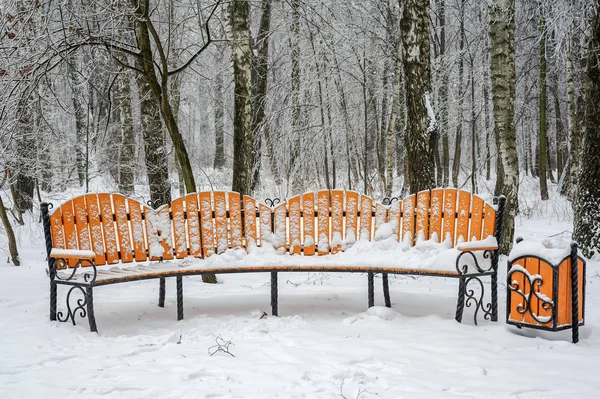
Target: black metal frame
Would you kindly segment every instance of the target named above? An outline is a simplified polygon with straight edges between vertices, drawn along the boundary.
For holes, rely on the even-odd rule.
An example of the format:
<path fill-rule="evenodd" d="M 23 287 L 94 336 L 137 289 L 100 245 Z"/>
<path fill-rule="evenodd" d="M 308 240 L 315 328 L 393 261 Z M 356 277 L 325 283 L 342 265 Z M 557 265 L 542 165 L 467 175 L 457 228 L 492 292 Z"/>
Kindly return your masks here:
<path fill-rule="evenodd" d="M 159 278 L 159 306 L 164 308 L 165 294 L 165 279 L 171 277 L 176 277 L 177 302 L 177 320 L 183 320 L 183 276 L 201 275 L 207 272 L 196 270 L 174 270 L 158 275 L 133 276 L 115 281 L 96 281 L 97 272 L 95 262 L 88 260 L 79 260 L 68 276 L 64 277 L 57 274 L 57 265 L 66 264 L 66 259 L 51 259 L 52 239 L 49 212 L 53 205 L 43 202 L 41 206 L 47 253 L 50 282 L 50 321 L 58 320 L 64 322 L 70 320 L 75 324 L 75 316 L 88 317 L 91 332 L 97 332 L 93 306 L 93 288 L 106 285 Z M 474 253 L 470 251 L 464 251 L 456 259 L 456 274 L 450 274 L 411 270 L 393 272 L 392 274 L 405 275 L 417 275 L 435 277 L 459 278 L 459 285 L 457 307 L 455 318 L 458 322 L 462 321 L 464 306 L 468 307 L 475 306 L 474 323 L 477 324 L 477 316 L 481 310 L 486 320 L 497 321 L 497 275 L 499 250 L 484 251 L 484 258 L 491 258 L 491 266 L 485 270 L 480 266 Z M 343 270 L 335 267 L 318 269 L 323 272 L 335 272 L 368 273 L 368 307 L 374 306 L 374 273 L 381 273 L 385 306 L 391 307 L 388 272 L 379 272 L 367 266 Z M 264 268 L 263 272 L 271 272 L 271 303 L 273 316 L 278 316 L 278 272 L 306 272 L 298 269 L 283 270 L 274 266 L 273 268 Z M 495 237 L 500 245 L 505 198 L 501 196 L 493 199 L 497 204 Z M 66 297 L 67 313 L 57 312 L 57 285 L 71 286 Z M 484 304 L 485 287 L 481 277 L 491 276 L 491 303 Z M 475 272 L 469 270 L 468 266 L 461 264 L 461 259 L 468 254 L 473 260 Z M 76 273 L 83 262 L 88 262 L 93 273 Z M 255 272 L 257 270 L 243 270 L 235 269 L 219 271 L 219 274 Z M 73 292 L 84 294 L 82 298 L 76 301 L 76 306 L 71 308 L 71 296 Z M 480 289 L 479 296 L 474 289 L 466 289 L 474 281 Z M 280 200 L 276 198 L 268 201 L 273 208 Z M 394 198 L 387 202 L 392 202 L 398 199 Z M 83 277 L 83 281 L 77 279 Z"/>
<path fill-rule="evenodd" d="M 542 257 L 535 255 L 525 255 L 515 258 L 508 262 L 506 312 L 506 323 L 520 328 L 524 327 L 547 331 L 560 331 L 572 329 L 572 342 L 576 344 L 579 340 L 579 327 L 585 325 L 585 312 L 586 260 L 578 256 L 578 246 L 577 242 L 572 242 L 570 254 L 555 264 Z M 571 277 L 571 324 L 558 326 L 558 310 L 560 306 L 558 293 L 559 275 L 559 266 L 570 257 L 571 263 Z M 539 289 L 544 283 L 542 276 L 538 274 L 534 275 L 524 272 L 520 269 L 511 269 L 521 259 L 537 259 L 549 265 L 552 269 L 552 297 L 549 301 L 539 294 Z M 521 302 L 517 308 L 518 313 L 523 315 L 527 314 L 540 325 L 536 325 L 510 320 L 512 296 L 512 291 L 524 298 L 525 305 Z M 541 303 L 544 310 L 552 310 L 552 315 L 548 320 L 539 318 L 536 314 L 532 313 L 530 308 L 531 304 L 532 293 Z M 523 275 L 529 286 L 529 294 L 525 294 L 517 282 L 510 280 L 515 273 Z M 579 298 L 578 260 L 582 261 L 583 268 L 582 272 L 583 278 L 583 298 Z M 579 323 L 579 299 L 582 303 L 582 319 Z M 541 324 L 552 323 L 548 327 Z"/>

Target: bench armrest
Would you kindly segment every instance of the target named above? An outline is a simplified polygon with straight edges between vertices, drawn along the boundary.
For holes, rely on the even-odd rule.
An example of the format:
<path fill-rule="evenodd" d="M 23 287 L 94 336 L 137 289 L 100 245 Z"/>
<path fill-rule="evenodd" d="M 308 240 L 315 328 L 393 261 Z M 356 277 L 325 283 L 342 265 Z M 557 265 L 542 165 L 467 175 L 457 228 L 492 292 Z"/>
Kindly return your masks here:
<path fill-rule="evenodd" d="M 95 252 L 89 250 L 85 250 L 63 249 L 53 248 L 50 253 L 50 257 L 54 259 L 74 259 L 78 260 L 82 259 L 89 260 L 93 260 L 96 256 Z"/>
<path fill-rule="evenodd" d="M 499 249 L 497 241 L 495 237 L 491 236 L 483 240 L 477 240 L 466 242 L 461 243 L 456 246 L 457 250 L 465 252 L 469 251 L 490 251 Z"/>

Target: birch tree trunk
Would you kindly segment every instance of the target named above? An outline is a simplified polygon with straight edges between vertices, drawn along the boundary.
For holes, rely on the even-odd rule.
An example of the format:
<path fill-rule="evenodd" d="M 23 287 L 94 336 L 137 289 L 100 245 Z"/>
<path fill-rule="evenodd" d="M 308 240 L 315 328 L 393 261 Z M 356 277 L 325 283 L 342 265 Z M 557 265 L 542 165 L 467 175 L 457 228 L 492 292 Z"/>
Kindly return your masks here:
<path fill-rule="evenodd" d="M 291 0 L 292 14 L 290 46 L 291 48 L 291 75 L 292 119 L 291 123 L 292 127 L 292 139 L 288 180 L 292 179 L 292 193 L 296 194 L 302 191 L 302 177 L 299 170 L 294 166 L 299 163 L 298 161 L 302 147 L 302 134 L 300 130 L 300 48 L 299 44 L 300 40 L 300 22 L 299 18 L 300 6 L 300 0 Z"/>
<path fill-rule="evenodd" d="M 84 66 L 81 54 L 75 53 L 68 56 L 67 68 L 69 81 L 72 93 L 72 101 L 74 110 L 76 134 L 75 151 L 75 162 L 80 186 L 83 186 L 86 179 L 85 172 L 84 150 L 83 147 L 85 140 L 87 125 L 87 106 L 84 100 L 85 96 L 84 91 L 85 82 L 82 74 Z"/>
<path fill-rule="evenodd" d="M 452 179 L 453 185 L 454 187 L 458 187 L 458 179 L 460 171 L 462 143 L 463 117 L 463 111 L 462 107 L 464 95 L 463 89 L 464 85 L 463 79 L 464 75 L 464 56 L 465 34 L 464 22 L 465 4 L 465 0 L 461 0 L 460 10 L 459 45 L 459 76 L 458 81 L 459 85 L 458 92 L 458 124 L 456 130 L 455 149 L 454 153 Z"/>
<path fill-rule="evenodd" d="M 121 137 L 119 149 L 118 164 L 118 180 L 119 192 L 127 197 L 134 193 L 134 173 L 135 167 L 134 162 L 135 146 L 133 122 L 132 114 L 130 81 L 131 76 L 129 72 L 125 70 L 117 76 L 117 93 L 119 108 L 120 129 Z"/>
<path fill-rule="evenodd" d="M 425 104 L 425 97 L 429 90 L 430 84 L 430 44 L 429 31 L 430 25 L 429 0 L 407 0 L 404 5 L 403 14 L 401 25 L 403 45 L 403 58 L 406 87 L 407 114 L 405 140 L 408 168 L 408 184 L 412 193 L 432 188 L 434 184 L 434 166 L 430 161 L 429 135 L 427 123 L 427 110 Z"/>
<path fill-rule="evenodd" d="M 546 40 L 544 11 L 543 6 L 539 9 L 542 14 L 540 20 L 540 73 L 539 118 L 539 175 L 541 200 L 549 200 L 547 181 L 547 131 L 546 127 L 547 123 L 546 117 L 547 99 L 547 87 L 546 76 L 547 72 L 546 51 Z"/>
<path fill-rule="evenodd" d="M 592 9 L 592 14 L 590 18 L 590 36 L 587 46 L 587 69 L 583 84 L 585 103 L 585 123 L 578 183 L 579 189 L 575 205 L 574 230 L 574 238 L 579 244 L 584 256 L 593 257 L 600 249 L 600 229 L 598 225 L 600 218 L 600 107 L 597 106 L 600 102 L 600 6 L 596 4 Z"/>
<path fill-rule="evenodd" d="M 233 177 L 232 190 L 238 192 L 242 195 L 250 195 L 252 189 L 253 167 L 253 153 L 254 141 L 252 129 L 252 120 L 251 87 L 252 83 L 251 62 L 252 53 L 249 22 L 249 2 L 242 0 L 234 0 L 229 3 L 229 21 L 228 25 L 232 56 L 234 80 L 234 113 L 233 128 L 234 132 Z"/>
<path fill-rule="evenodd" d="M 515 74 L 515 44 L 514 33 L 515 29 L 514 12 L 514 0 L 493 0 L 489 13 L 490 23 L 491 64 L 492 96 L 495 128 L 495 132 L 497 136 L 499 159 L 497 170 L 498 178 L 502 177 L 500 191 L 507 199 L 504 214 L 503 231 L 501 241 L 501 253 L 509 254 L 513 244 L 514 228 L 514 221 L 518 205 L 519 174 L 516 147 L 516 138 L 514 122 Z"/>

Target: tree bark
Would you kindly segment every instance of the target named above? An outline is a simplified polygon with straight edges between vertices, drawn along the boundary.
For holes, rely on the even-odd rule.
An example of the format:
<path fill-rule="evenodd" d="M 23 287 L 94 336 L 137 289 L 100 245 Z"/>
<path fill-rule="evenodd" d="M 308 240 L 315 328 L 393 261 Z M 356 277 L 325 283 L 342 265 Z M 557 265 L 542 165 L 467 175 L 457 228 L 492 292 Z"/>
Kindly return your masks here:
<path fill-rule="evenodd" d="M 10 222 L 3 201 L 0 195 L 0 217 L 8 239 L 8 244 L 10 257 L 12 261 L 15 266 L 20 266 L 19 255 L 15 236 L 14 231 Z"/>
<path fill-rule="evenodd" d="M 495 130 L 497 136 L 499 161 L 497 170 L 498 178 L 502 177 L 502 184 L 498 187 L 501 194 L 505 195 L 507 200 L 504 214 L 503 231 L 501 241 L 501 253 L 508 254 L 512 248 L 514 232 L 514 221 L 518 205 L 519 174 L 516 147 L 516 138 L 514 122 L 515 74 L 515 41 L 514 0 L 493 0 L 489 13 L 490 23 L 491 63 L 492 97 L 494 114 Z"/>
<path fill-rule="evenodd" d="M 546 118 L 547 98 L 547 87 L 546 76 L 547 72 L 546 51 L 546 42 L 545 21 L 542 7 L 540 11 L 542 14 L 540 21 L 540 82 L 539 111 L 539 122 L 540 126 L 539 133 L 539 175 L 541 199 L 544 200 L 549 200 L 547 181 L 547 131 L 546 126 L 547 122 Z"/>
<path fill-rule="evenodd" d="M 600 7 L 596 6 L 592 11 L 589 28 L 590 34 L 587 46 L 587 66 L 583 86 L 585 97 L 585 125 L 580 166 L 580 172 L 578 181 L 579 191 L 576 199 L 574 223 L 574 238 L 579 244 L 584 256 L 593 257 L 600 249 L 600 230 L 597 225 L 600 218 L 600 107 L 597 106 L 600 102 Z"/>
<path fill-rule="evenodd" d="M 459 26 L 459 61 L 458 94 L 458 124 L 456 129 L 455 146 L 452 177 L 453 186 L 458 188 L 459 184 L 458 177 L 459 179 L 461 161 L 462 141 L 463 119 L 463 111 L 462 107 L 464 95 L 463 89 L 464 85 L 463 79 L 464 75 L 464 56 L 465 34 L 464 22 L 465 6 L 465 0 L 461 0 L 460 9 Z"/>
<path fill-rule="evenodd" d="M 425 104 L 425 97 L 429 90 L 430 84 L 430 44 L 429 31 L 430 25 L 429 0 L 407 0 L 404 6 L 401 25 L 403 45 L 403 59 L 406 83 L 407 118 L 405 140 L 408 168 L 408 183 L 411 193 L 433 188 L 434 183 L 434 165 L 430 163 L 429 133 L 427 123 L 427 110 Z"/>
<path fill-rule="evenodd" d="M 122 71 L 117 78 L 117 94 L 119 106 L 120 132 L 121 133 L 118 160 L 118 180 L 119 192 L 126 196 L 130 196 L 134 191 L 134 173 L 135 167 L 134 163 L 135 147 L 134 133 L 131 100 L 130 75 L 128 71 Z"/>

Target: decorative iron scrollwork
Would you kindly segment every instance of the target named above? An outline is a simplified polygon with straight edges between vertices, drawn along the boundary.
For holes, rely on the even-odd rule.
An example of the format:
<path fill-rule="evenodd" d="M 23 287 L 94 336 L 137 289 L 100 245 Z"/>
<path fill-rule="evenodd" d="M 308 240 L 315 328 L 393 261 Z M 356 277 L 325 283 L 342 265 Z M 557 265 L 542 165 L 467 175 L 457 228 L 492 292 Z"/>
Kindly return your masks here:
<path fill-rule="evenodd" d="M 67 312 L 65 315 L 62 311 L 57 312 L 57 319 L 61 322 L 66 322 L 70 320 L 76 326 L 75 317 L 78 313 L 81 318 L 87 318 L 87 313 L 86 308 L 88 300 L 88 297 L 83 287 L 77 285 L 70 288 L 67 294 L 66 299 Z M 71 297 L 72 293 L 77 290 L 83 295 L 83 298 L 77 299 L 75 303 L 76 305 L 73 309 L 71 306 Z"/>
<path fill-rule="evenodd" d="M 399 198 L 397 197 L 384 197 L 382 201 L 382 205 L 387 206 L 391 205 L 394 202 L 398 202 L 399 200 Z"/>
<path fill-rule="evenodd" d="M 70 281 L 74 280 L 78 269 L 83 266 L 84 263 L 88 263 L 92 268 L 92 273 L 86 272 L 81 274 L 83 277 L 85 283 L 92 284 L 94 283 L 97 277 L 97 269 L 95 264 L 92 260 L 86 259 L 79 259 L 71 270 L 69 275 L 61 275 L 57 273 L 54 278 L 57 280 L 66 281 Z M 56 258 L 55 263 L 56 270 L 67 269 L 68 265 L 67 259 L 63 258 Z"/>
<path fill-rule="evenodd" d="M 491 320 L 493 308 L 491 303 L 484 304 L 484 300 L 485 288 L 483 283 L 479 277 L 475 276 L 467 277 L 464 284 L 465 290 L 465 303 L 466 307 L 470 307 L 474 305 L 475 307 L 473 318 L 475 326 L 477 323 L 477 317 L 480 309 L 483 313 L 484 320 Z M 474 289 L 465 289 L 473 281 L 479 284 L 479 296 Z"/>
<path fill-rule="evenodd" d="M 467 264 L 460 265 L 461 258 L 468 254 L 473 260 L 472 266 L 476 269 L 478 273 L 486 273 L 494 271 L 494 266 L 492 261 L 488 268 L 482 268 L 479 263 L 477 258 L 474 252 L 470 251 L 463 251 L 457 256 L 456 261 L 456 265 L 455 265 L 457 272 L 463 275 L 469 275 L 469 265 Z M 482 255 L 484 259 L 489 259 L 491 256 L 491 251 L 487 250 L 484 250 Z"/>
<path fill-rule="evenodd" d="M 527 277 L 523 280 L 529 282 L 530 291 L 527 294 L 521 288 L 517 280 L 513 280 L 508 285 L 508 290 L 516 293 L 522 297 L 524 301 L 517 306 L 516 309 L 518 313 L 523 315 L 527 313 L 538 323 L 543 324 L 550 322 L 552 320 L 552 316 L 540 316 L 531 311 L 531 300 L 534 295 L 540 302 L 542 310 L 554 312 L 554 302 L 545 295 L 539 292 L 540 287 L 543 285 L 543 280 L 541 275 L 532 275 L 525 269 L 519 266 L 513 266 L 507 276 L 508 281 L 510 281 L 513 274 L 516 273 L 520 273 Z"/>
<path fill-rule="evenodd" d="M 270 207 L 276 207 L 274 206 L 278 204 L 282 201 L 277 197 L 272 199 L 270 198 L 266 198 L 265 200 L 265 204 Z"/>
<path fill-rule="evenodd" d="M 158 199 L 154 200 L 150 199 L 146 201 L 146 202 L 151 208 L 156 209 L 160 206 L 161 206 L 161 201 Z"/>

